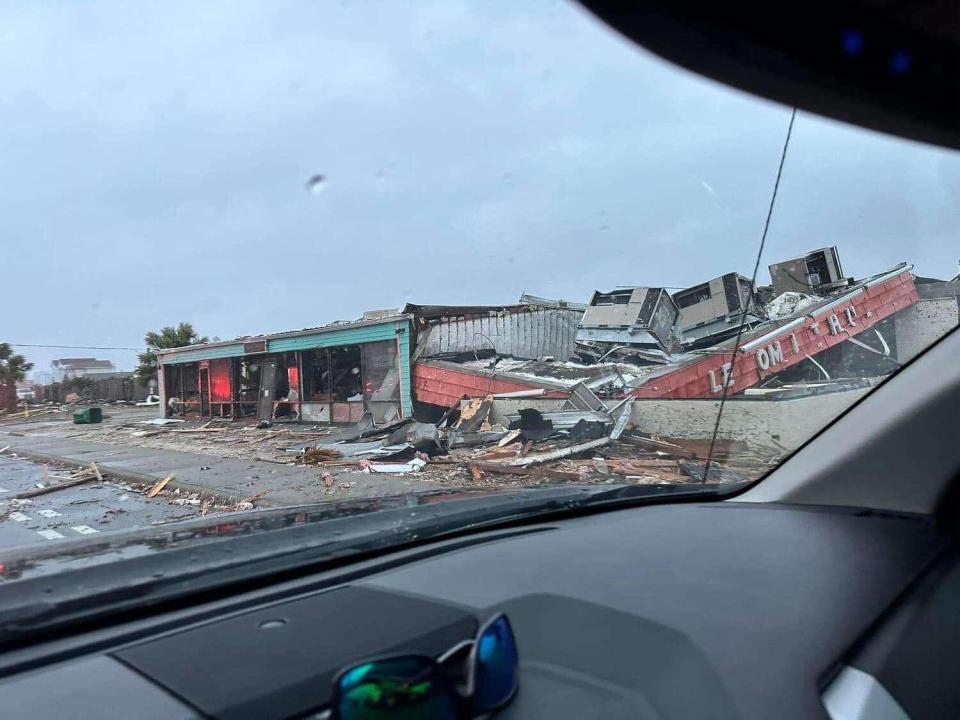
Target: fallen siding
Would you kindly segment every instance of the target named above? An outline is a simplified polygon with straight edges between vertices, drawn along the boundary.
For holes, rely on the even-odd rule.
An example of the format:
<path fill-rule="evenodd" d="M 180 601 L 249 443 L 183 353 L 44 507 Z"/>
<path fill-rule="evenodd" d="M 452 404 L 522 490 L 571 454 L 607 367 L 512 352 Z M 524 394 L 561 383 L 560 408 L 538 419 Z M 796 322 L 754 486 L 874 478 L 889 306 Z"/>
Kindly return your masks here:
<path fill-rule="evenodd" d="M 528 382 L 504 379 L 495 375 L 479 372 L 470 372 L 466 369 L 458 369 L 440 361 L 420 361 L 413 365 L 413 386 L 415 397 L 418 401 L 448 407 L 456 405 L 462 397 L 478 397 L 491 394 L 514 392 L 541 388 L 545 386 L 535 380 Z M 549 389 L 546 396 L 566 398 L 569 394 L 569 390 Z"/>

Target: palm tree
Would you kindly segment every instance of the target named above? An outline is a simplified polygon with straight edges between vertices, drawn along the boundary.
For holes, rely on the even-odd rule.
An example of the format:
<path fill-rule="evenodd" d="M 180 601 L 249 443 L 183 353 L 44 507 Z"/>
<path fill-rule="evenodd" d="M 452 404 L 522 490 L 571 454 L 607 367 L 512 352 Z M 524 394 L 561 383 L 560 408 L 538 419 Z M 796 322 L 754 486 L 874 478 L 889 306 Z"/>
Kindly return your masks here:
<path fill-rule="evenodd" d="M 0 409 L 15 409 L 17 402 L 16 383 L 25 379 L 27 371 L 33 368 L 33 363 L 27 362 L 24 357 L 18 354 L 14 354 L 11 345 L 7 343 L 0 343 Z"/>
<path fill-rule="evenodd" d="M 190 322 L 182 322 L 175 326 L 165 326 L 158 332 L 150 331 L 145 334 L 146 352 L 138 354 L 139 365 L 136 371 L 137 378 L 145 384 L 157 378 L 157 363 L 155 351 L 159 349 L 167 349 L 208 342 L 208 337 L 199 337 Z"/>
<path fill-rule="evenodd" d="M 18 354 L 14 354 L 11 345 L 7 343 L 0 343 L 0 384 L 11 385 L 15 386 L 17 382 L 24 380 L 27 372 L 33 368 L 33 363 L 27 362 L 23 356 Z"/>

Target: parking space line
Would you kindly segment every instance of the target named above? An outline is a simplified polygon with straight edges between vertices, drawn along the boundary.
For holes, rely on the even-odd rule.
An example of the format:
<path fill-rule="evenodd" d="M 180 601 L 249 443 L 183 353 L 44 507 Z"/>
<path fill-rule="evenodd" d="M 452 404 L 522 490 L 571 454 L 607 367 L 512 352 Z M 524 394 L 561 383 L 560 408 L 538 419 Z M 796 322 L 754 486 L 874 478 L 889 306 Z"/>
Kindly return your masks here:
<path fill-rule="evenodd" d="M 58 517 L 62 516 L 58 511 L 50 509 L 45 510 L 39 510 L 38 515 L 49 518 Z"/>
<path fill-rule="evenodd" d="M 79 526 L 72 526 L 71 529 L 80 534 L 93 534 L 99 531 L 89 526 L 83 525 Z"/>
<path fill-rule="evenodd" d="M 37 531 L 37 534 L 49 540 L 60 539 L 66 537 L 57 531 L 48 529 L 49 530 L 43 530 Z"/>
<path fill-rule="evenodd" d="M 32 519 L 25 514 L 20 512 L 13 512 L 8 516 L 17 522 L 22 522 L 29 521 Z"/>

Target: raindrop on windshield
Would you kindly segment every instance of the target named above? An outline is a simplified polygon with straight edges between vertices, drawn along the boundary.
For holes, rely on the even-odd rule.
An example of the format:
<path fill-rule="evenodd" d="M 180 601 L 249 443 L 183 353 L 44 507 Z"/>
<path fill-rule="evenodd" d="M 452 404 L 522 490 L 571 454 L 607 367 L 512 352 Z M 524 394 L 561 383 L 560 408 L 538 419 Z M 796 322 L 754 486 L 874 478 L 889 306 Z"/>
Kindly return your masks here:
<path fill-rule="evenodd" d="M 319 195 L 325 190 L 327 181 L 326 175 L 320 174 L 316 174 L 309 178 L 305 185 L 307 191 L 314 195 Z"/>

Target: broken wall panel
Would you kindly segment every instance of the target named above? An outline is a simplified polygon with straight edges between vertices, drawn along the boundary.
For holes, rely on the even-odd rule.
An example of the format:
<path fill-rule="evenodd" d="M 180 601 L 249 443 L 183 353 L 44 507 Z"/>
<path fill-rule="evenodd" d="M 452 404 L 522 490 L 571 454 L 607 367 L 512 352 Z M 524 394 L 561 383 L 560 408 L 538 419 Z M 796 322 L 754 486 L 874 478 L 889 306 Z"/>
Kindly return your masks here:
<path fill-rule="evenodd" d="M 745 336 L 735 359 L 731 361 L 732 344 L 717 346 L 714 352 L 678 366 L 654 373 L 630 394 L 642 398 L 707 398 L 721 396 L 724 384 L 729 384 L 729 393 L 738 393 L 791 366 L 840 343 L 872 327 L 885 318 L 915 303 L 919 297 L 908 267 L 900 268 L 864 282 L 848 291 L 807 309 L 807 314 L 780 323 L 772 328 L 762 326 Z"/>
<path fill-rule="evenodd" d="M 564 361 L 573 356 L 576 331 L 583 313 L 580 309 L 562 308 L 539 308 L 532 306 L 518 306 L 514 308 L 461 317 L 449 316 L 428 320 L 429 324 L 419 329 L 418 346 L 420 358 L 451 352 L 464 352 L 494 348 L 498 354 L 529 360 L 550 355 Z"/>
<path fill-rule="evenodd" d="M 535 380 L 528 382 L 504 379 L 491 374 L 471 372 L 464 368 L 459 368 L 449 363 L 426 360 L 414 364 L 413 386 L 418 401 L 446 407 L 453 407 L 464 397 L 481 397 L 486 395 L 539 389 L 544 387 Z M 569 390 L 548 389 L 543 397 L 564 398 L 569 397 Z"/>
<path fill-rule="evenodd" d="M 377 423 L 389 422 L 400 417 L 400 379 L 397 358 L 398 349 L 396 341 L 383 341 L 374 343 L 368 343 L 360 346 L 364 402 Z"/>
<path fill-rule="evenodd" d="M 920 298 L 918 302 L 902 313 L 898 313 L 895 319 L 896 357 L 899 362 L 907 362 L 916 356 L 934 342 L 960 324 L 960 281 L 926 283 L 918 284 L 917 288 Z"/>

